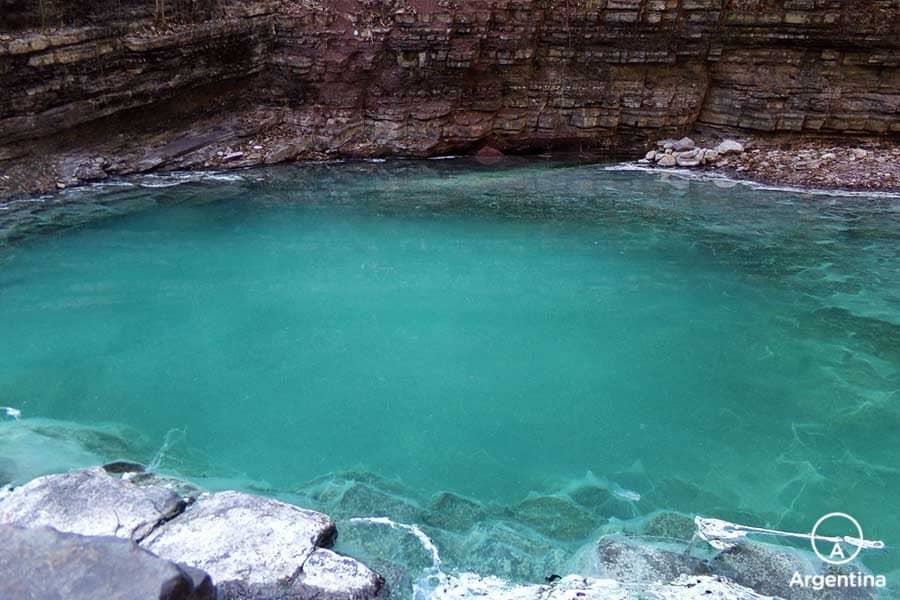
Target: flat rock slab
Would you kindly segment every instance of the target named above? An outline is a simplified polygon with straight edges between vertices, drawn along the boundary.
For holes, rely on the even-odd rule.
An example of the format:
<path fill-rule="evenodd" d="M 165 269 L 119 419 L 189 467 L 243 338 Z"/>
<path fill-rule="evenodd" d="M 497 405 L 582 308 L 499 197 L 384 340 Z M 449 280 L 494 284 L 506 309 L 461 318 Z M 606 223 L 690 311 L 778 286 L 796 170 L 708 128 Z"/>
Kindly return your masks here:
<path fill-rule="evenodd" d="M 200 568 L 212 576 L 226 598 L 331 599 L 363 599 L 376 597 L 383 584 L 381 578 L 359 562 L 320 548 L 331 544 L 336 534 L 334 522 L 325 515 L 266 498 L 235 492 L 222 492 L 202 497 L 177 518 L 162 525 L 145 540 L 144 546 L 163 557 Z"/>
<path fill-rule="evenodd" d="M 158 524 L 179 514 L 184 509 L 184 501 L 172 491 L 159 487 L 139 487 L 111 476 L 102 467 L 62 474 L 41 477 L 15 489 L 0 502 L 0 524 L 18 525 L 23 527 L 50 526 L 60 531 L 95 536 L 114 536 L 127 539 L 140 540 Z"/>
<path fill-rule="evenodd" d="M 207 574 L 180 567 L 156 556 L 129 541 L 114 537 L 89 537 L 59 532 L 49 527 L 24 528 L 0 524 L 0 598 L 22 600 L 216 600 L 216 591 Z"/>

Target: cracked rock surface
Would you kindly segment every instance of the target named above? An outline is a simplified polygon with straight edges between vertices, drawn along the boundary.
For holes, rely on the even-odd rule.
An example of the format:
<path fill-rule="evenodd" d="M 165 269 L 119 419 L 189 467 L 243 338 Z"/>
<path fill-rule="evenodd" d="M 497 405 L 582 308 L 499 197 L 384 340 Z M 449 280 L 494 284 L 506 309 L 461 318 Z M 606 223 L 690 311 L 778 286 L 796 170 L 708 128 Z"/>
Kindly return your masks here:
<path fill-rule="evenodd" d="M 56 551 L 53 535 L 74 534 L 59 541 L 59 554 L 68 567 L 58 572 L 48 568 L 48 577 L 58 583 L 88 589 L 93 578 L 102 577 L 103 553 L 111 552 L 108 586 L 120 576 L 118 593 L 96 596 L 70 596 L 74 598 L 146 598 L 206 600 L 206 596 L 190 595 L 211 577 L 217 587 L 219 600 L 281 599 L 366 600 L 380 595 L 385 581 L 361 563 L 327 549 L 336 537 L 335 523 L 326 515 L 266 498 L 230 491 L 185 499 L 163 485 L 133 483 L 128 475 L 120 479 L 99 468 L 38 478 L 10 492 L 0 502 L 0 536 L 22 538 L 32 531 L 49 550 L 33 550 L 50 562 Z M 54 598 L 42 591 L 49 584 L 45 576 L 32 579 L 0 582 L 0 598 Z M 132 570 L 139 575 L 146 566 L 150 573 L 142 583 L 160 590 L 151 594 L 127 592 Z M 110 545 L 110 540 L 121 540 L 131 555 Z M 65 550 L 71 546 L 83 549 L 78 552 Z M 182 595 L 165 595 L 183 589 Z M 160 562 L 151 565 L 147 556 Z M 12 564 L 14 555 L 4 558 Z"/>

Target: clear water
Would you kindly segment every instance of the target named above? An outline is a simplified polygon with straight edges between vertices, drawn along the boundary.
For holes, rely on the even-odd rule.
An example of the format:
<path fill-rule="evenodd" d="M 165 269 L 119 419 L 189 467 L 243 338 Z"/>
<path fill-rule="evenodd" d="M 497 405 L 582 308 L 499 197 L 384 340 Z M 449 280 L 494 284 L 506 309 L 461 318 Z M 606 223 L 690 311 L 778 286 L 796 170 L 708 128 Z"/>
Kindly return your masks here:
<path fill-rule="evenodd" d="M 21 409 L 23 419 L 0 423 L 0 476 L 15 480 L 112 457 L 143 460 L 216 488 L 237 486 L 314 503 L 344 518 L 365 512 L 430 522 L 460 567 L 527 579 L 554 566 L 608 523 L 665 508 L 805 531 L 826 511 L 848 511 L 861 521 L 868 536 L 889 540 L 900 531 L 900 228 L 900 200 L 770 191 L 585 165 L 530 163 L 494 168 L 458 161 L 314 165 L 248 172 L 241 179 L 84 190 L 62 202 L 9 203 L 0 212 L 0 403 Z M 442 526 L 431 495 L 446 489 L 488 506 L 475 528 Z M 539 566 L 518 570 L 492 558 L 488 537 L 514 530 L 522 556 L 539 556 Z M 576 507 L 573 529 L 547 527 L 547 515 L 560 513 L 548 497 Z M 607 510 L 568 501 L 594 488 L 606 489 L 617 507 Z M 896 556 L 867 556 L 867 565 L 883 573 L 898 568 Z"/>

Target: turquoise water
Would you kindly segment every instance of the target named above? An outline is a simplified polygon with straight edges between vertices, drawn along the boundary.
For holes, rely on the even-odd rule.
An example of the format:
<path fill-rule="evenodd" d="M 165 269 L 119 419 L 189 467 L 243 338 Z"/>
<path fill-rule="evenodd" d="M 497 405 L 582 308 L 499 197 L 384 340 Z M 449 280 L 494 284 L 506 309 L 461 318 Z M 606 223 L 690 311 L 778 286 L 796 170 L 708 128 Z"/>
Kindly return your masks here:
<path fill-rule="evenodd" d="M 14 203 L 0 211 L 0 404 L 22 410 L 22 420 L 0 423 L 0 476 L 15 480 L 112 457 L 142 460 L 215 488 L 236 486 L 307 501 L 346 517 L 379 514 L 433 523 L 429 532 L 458 547 L 457 566 L 525 579 L 564 562 L 566 553 L 611 523 L 665 508 L 808 532 L 819 516 L 838 509 L 859 518 L 868 536 L 892 541 L 900 522 L 900 199 L 800 194 L 583 165 L 538 162 L 491 168 L 458 161 L 312 165 L 246 172 L 242 177 L 187 182 L 169 188 L 167 179 L 145 179 L 139 185 L 81 190 L 60 201 Z M 487 539 L 504 527 L 515 530 L 522 556 L 540 556 L 539 566 L 516 569 L 493 559 Z M 476 524 L 441 524 L 441 490 L 474 500 Z M 872 569 L 897 570 L 896 557 L 880 554 L 865 559 Z M 586 491 L 605 490 L 602 506 L 585 499 Z M 551 514 L 572 525 L 547 526 Z"/>

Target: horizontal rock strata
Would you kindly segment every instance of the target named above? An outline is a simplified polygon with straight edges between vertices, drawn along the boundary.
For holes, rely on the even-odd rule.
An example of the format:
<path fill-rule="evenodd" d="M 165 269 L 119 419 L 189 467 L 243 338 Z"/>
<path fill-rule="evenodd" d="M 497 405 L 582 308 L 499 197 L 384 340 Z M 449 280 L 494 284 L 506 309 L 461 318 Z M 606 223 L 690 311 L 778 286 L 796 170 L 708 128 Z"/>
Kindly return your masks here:
<path fill-rule="evenodd" d="M 509 152 L 560 148 L 628 152 L 643 149 L 662 136 L 678 137 L 696 127 L 764 134 L 900 137 L 900 5 L 884 0 L 848 3 L 837 0 L 601 0 L 593 3 L 562 0 L 394 0 L 376 3 L 361 0 L 273 1 L 198 3 L 190 15 L 173 8 L 168 25 L 155 27 L 146 6 L 109 0 L 90 0 L 74 16 L 47 0 L 43 19 L 32 7 L 0 15 L 0 119 L 0 162 L 78 151 L 56 174 L 75 181 L 155 168 L 272 162 L 307 156 L 427 155 L 465 151 L 487 143 Z"/>

